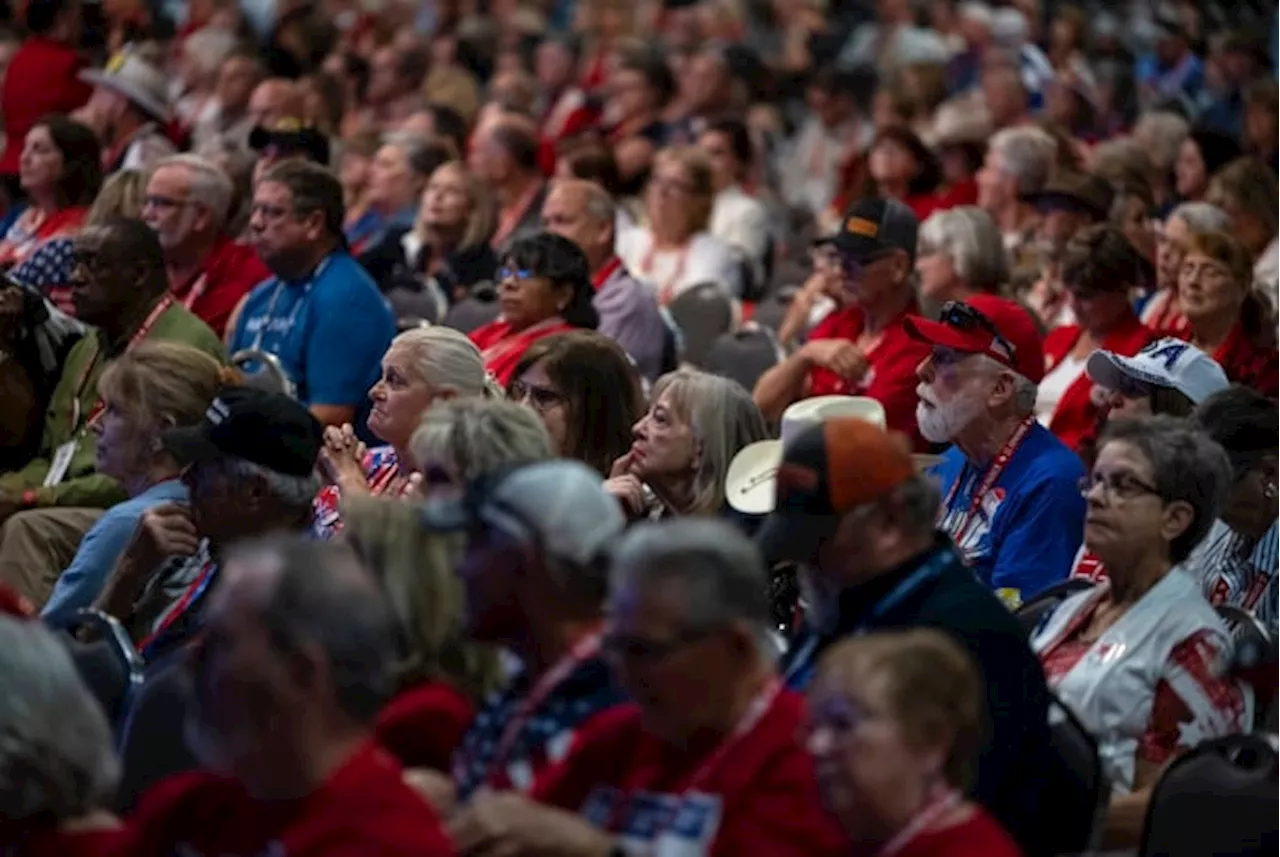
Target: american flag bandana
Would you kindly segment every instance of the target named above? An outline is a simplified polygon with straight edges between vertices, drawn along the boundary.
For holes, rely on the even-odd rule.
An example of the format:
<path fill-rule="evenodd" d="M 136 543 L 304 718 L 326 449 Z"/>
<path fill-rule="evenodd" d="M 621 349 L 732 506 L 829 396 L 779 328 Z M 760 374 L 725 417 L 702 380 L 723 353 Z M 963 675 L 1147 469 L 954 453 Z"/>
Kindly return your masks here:
<path fill-rule="evenodd" d="M 543 773 L 568 757 L 575 746 L 580 728 L 594 716 L 626 701 L 625 694 L 616 685 L 610 670 L 601 658 L 597 657 L 580 663 L 529 712 L 504 759 L 495 759 L 507 726 L 519 713 L 534 684 L 533 678 L 523 670 L 503 689 L 492 695 L 474 719 L 454 757 L 453 778 L 460 798 L 465 800 L 479 787 L 527 792 Z"/>

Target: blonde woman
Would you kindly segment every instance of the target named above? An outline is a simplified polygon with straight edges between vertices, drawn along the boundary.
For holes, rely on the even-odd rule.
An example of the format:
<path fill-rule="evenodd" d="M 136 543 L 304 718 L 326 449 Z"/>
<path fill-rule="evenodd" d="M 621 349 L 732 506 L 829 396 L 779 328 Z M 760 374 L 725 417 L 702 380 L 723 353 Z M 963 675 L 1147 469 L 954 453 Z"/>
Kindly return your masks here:
<path fill-rule="evenodd" d="M 398 618 L 404 653 L 396 671 L 397 693 L 377 717 L 376 738 L 407 767 L 448 771 L 453 753 L 472 719 L 476 705 L 496 688 L 502 676 L 497 650 L 468 642 L 464 635 L 463 593 L 453 569 L 459 546 L 457 539 L 428 532 L 418 524 L 418 512 L 413 505 L 375 498 L 360 497 L 343 500 L 344 534 L 381 583 Z"/>
<path fill-rule="evenodd" d="M 743 262 L 728 245 L 711 235 L 709 230 L 715 195 L 711 168 L 704 154 L 695 147 L 672 147 L 657 153 L 643 202 L 648 226 L 634 228 L 621 234 L 618 240 L 618 254 L 635 277 L 652 285 L 664 305 L 689 288 L 707 282 L 717 283 L 731 296 L 740 297 L 743 289 Z"/>
<path fill-rule="evenodd" d="M 728 514 L 724 491 L 725 477 L 734 455 L 743 447 L 770 436 L 763 417 L 748 391 L 732 380 L 697 371 L 683 370 L 665 375 L 654 384 L 649 410 L 633 427 L 634 442 L 630 450 L 615 463 L 605 489 L 618 498 L 632 517 L 666 518 L 679 516 Z"/>
<path fill-rule="evenodd" d="M 496 210 L 488 187 L 457 160 L 440 165 L 431 175 L 422 193 L 413 227 L 388 234 L 388 240 L 362 257 L 362 263 L 391 301 L 398 315 L 411 314 L 428 317 L 421 312 L 409 312 L 421 303 L 424 293 L 441 309 L 462 297 L 477 283 L 494 280 L 499 260 L 488 243 L 496 225 Z"/>
<path fill-rule="evenodd" d="M 363 495 L 400 497 L 415 494 L 418 479 L 408 449 L 411 438 L 423 416 L 435 403 L 457 398 L 486 396 L 486 375 L 479 351 L 464 334 L 449 328 L 433 327 L 412 329 L 395 337 L 382 360 L 382 376 L 368 393 L 373 406 L 367 423 L 371 433 L 386 444 L 369 450 L 357 438 L 350 424 L 326 427 L 319 463 L 329 483 L 316 498 L 314 523 L 316 534 L 329 539 L 342 528 L 339 498 Z"/>
<path fill-rule="evenodd" d="M 42 616 L 54 626 L 71 620 L 79 608 L 91 606 L 145 511 L 166 503 L 186 503 L 189 491 L 179 479 L 180 467 L 155 440 L 164 430 L 199 424 L 221 385 L 235 381 L 235 372 L 220 365 L 213 357 L 188 346 L 167 342 L 144 341 L 107 366 L 98 384 L 104 408 L 92 427 L 97 435 L 96 471 L 118 481 L 130 498 L 108 509 L 87 532 L 69 566 L 51 569 L 52 574 L 40 583 L 34 599 L 39 604 L 52 591 Z"/>

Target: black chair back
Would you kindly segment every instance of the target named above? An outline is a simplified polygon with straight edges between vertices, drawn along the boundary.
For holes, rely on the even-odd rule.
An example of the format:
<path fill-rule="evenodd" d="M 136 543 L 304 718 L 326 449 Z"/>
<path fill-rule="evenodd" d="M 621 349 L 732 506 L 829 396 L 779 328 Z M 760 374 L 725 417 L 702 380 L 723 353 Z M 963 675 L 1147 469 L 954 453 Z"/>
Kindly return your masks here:
<path fill-rule="evenodd" d="M 80 675 L 103 708 L 117 735 L 120 735 L 121 719 L 143 679 L 144 665 L 127 632 L 117 619 L 97 609 L 81 609 L 66 630 L 70 633 L 65 642 Z"/>
<path fill-rule="evenodd" d="M 126 714 L 121 734 L 120 753 L 122 774 L 117 794 L 117 811 L 124 815 L 136 808 L 137 801 L 149 787 L 170 775 L 198 767 L 198 761 L 188 746 L 185 737 L 185 722 L 191 703 L 190 682 L 182 663 L 186 650 L 180 650 L 165 659 L 148 667 L 145 679 L 133 697 L 132 704 Z"/>
<path fill-rule="evenodd" d="M 798 287 L 780 290 L 767 296 L 757 303 L 751 320 L 762 327 L 768 328 L 776 333 L 781 328 L 791 305 L 799 291 Z"/>
<path fill-rule="evenodd" d="M 717 338 L 732 329 L 735 315 L 732 302 L 722 287 L 714 283 L 702 283 L 685 290 L 669 304 L 668 308 L 680 329 L 683 341 L 683 361 L 701 369 L 705 355 Z"/>
<path fill-rule="evenodd" d="M 1171 763 L 1155 784 L 1147 810 L 1140 850 L 1141 857 L 1183 857 L 1275 855 L 1280 845 L 1278 833 L 1277 753 L 1273 743 L 1261 735 L 1240 734 L 1207 740 Z"/>
<path fill-rule="evenodd" d="M 1046 589 L 1018 608 L 1015 615 L 1025 634 L 1029 637 L 1034 633 L 1041 621 L 1068 597 L 1076 593 L 1094 587 L 1094 581 L 1084 578 L 1068 578 Z"/>
<path fill-rule="evenodd" d="M 742 330 L 723 334 L 717 338 L 705 355 L 702 366 L 705 371 L 735 380 L 749 392 L 753 391 L 760 377 L 770 369 L 782 361 L 785 357 L 772 332 L 765 328 L 753 325 Z"/>
<path fill-rule="evenodd" d="M 1047 763 L 1054 769 L 1045 772 L 1042 805 L 1045 809 L 1041 827 L 1044 842 L 1051 843 L 1055 854 L 1076 854 L 1094 850 L 1100 841 L 1111 790 L 1098 753 L 1097 743 L 1071 710 L 1054 696 L 1049 706 L 1049 719 L 1051 752 Z"/>
<path fill-rule="evenodd" d="M 500 313 L 496 290 L 492 283 L 481 283 L 473 287 L 467 297 L 451 306 L 445 314 L 441 323 L 445 326 L 453 328 L 467 334 L 497 319 Z"/>

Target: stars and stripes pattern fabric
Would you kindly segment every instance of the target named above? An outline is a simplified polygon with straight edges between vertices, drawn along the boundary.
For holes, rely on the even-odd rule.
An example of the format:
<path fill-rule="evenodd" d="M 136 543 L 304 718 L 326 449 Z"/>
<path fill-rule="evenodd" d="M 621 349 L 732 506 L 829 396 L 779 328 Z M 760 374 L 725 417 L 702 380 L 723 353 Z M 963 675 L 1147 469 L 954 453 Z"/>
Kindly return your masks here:
<path fill-rule="evenodd" d="M 69 279 L 74 262 L 74 241 L 70 238 L 56 238 L 45 242 L 38 247 L 24 260 L 15 266 L 8 274 L 10 280 L 38 292 L 50 299 L 57 308 L 64 313 L 74 316 L 74 306 L 71 301 Z"/>
<path fill-rule="evenodd" d="M 479 787 L 528 792 L 543 774 L 569 757 L 577 747 L 579 732 L 591 719 L 626 700 L 602 658 L 594 658 L 581 663 L 552 690 L 528 716 L 503 759 L 496 758 L 504 732 L 511 721 L 520 714 L 522 705 L 533 687 L 533 678 L 526 672 L 519 672 L 507 687 L 495 693 L 478 713 L 454 758 L 453 777 L 460 799 L 466 800 Z"/>
<path fill-rule="evenodd" d="M 1280 563 L 1280 530 L 1276 521 L 1256 544 L 1218 519 L 1197 550 L 1190 565 L 1200 578 L 1206 598 L 1214 605 L 1228 604 L 1254 613 L 1274 631 L 1276 627 L 1275 601 L 1277 568 Z"/>

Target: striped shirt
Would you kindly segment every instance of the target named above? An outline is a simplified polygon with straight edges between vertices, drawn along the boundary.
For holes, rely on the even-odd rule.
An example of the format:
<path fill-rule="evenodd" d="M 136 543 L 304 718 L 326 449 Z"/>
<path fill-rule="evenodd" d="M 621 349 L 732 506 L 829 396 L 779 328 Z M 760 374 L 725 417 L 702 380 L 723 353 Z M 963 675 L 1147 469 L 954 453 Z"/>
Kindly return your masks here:
<path fill-rule="evenodd" d="M 1218 519 L 1187 565 L 1200 579 L 1206 596 L 1213 605 L 1228 604 L 1252 611 L 1273 631 L 1277 626 L 1276 606 L 1276 586 L 1277 568 L 1280 561 L 1280 531 L 1275 520 L 1261 539 L 1254 542 L 1231 528 Z"/>

